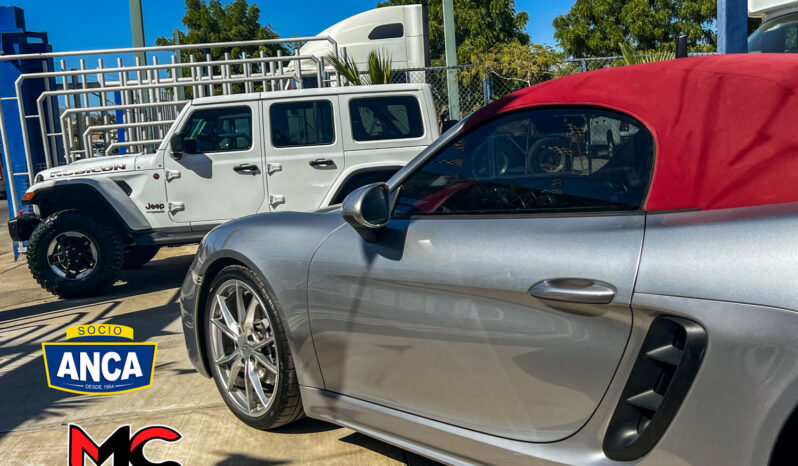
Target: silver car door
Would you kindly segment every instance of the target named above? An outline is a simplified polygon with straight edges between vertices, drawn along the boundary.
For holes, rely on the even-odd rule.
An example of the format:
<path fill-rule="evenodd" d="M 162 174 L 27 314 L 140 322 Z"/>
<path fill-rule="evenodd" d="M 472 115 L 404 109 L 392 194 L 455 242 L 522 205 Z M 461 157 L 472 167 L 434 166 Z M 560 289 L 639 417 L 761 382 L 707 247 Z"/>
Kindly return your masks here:
<path fill-rule="evenodd" d="M 596 116 L 630 120 L 621 115 L 596 109 L 566 109 L 515 114 L 465 135 L 440 152 L 402 183 L 394 217 L 376 242 L 369 243 L 347 225 L 326 239 L 314 256 L 309 274 L 309 310 L 317 353 L 327 390 L 482 432 L 526 441 L 555 441 L 573 434 L 589 419 L 607 389 L 624 350 L 632 324 L 630 303 L 642 242 L 645 219 L 640 209 L 647 187 L 653 155 L 653 140 L 646 130 L 621 142 L 609 161 L 605 150 L 590 148 L 587 119 Z M 571 151 L 565 164 L 556 159 L 557 153 Z M 540 168 L 543 163 L 562 168 L 552 173 Z M 574 124 L 584 129 L 576 135 Z"/>

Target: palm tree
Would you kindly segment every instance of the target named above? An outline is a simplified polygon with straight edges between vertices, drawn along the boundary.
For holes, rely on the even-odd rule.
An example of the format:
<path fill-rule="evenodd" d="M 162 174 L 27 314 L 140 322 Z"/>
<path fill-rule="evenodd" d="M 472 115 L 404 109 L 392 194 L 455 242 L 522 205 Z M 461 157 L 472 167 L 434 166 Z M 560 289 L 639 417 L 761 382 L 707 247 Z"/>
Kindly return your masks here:
<path fill-rule="evenodd" d="M 382 52 L 372 50 L 369 54 L 367 62 L 368 68 L 366 73 L 370 79 L 365 83 L 361 76 L 361 72 L 351 57 L 347 57 L 342 59 L 332 54 L 327 55 L 327 59 L 339 75 L 344 78 L 350 83 L 354 85 L 373 84 L 386 84 L 391 83 L 393 72 L 390 56 L 383 55 Z"/>
<path fill-rule="evenodd" d="M 645 52 L 639 51 L 630 45 L 625 43 L 620 43 L 619 45 L 625 64 L 630 65 L 660 61 L 674 59 L 676 54 L 672 52 L 661 51 Z"/>

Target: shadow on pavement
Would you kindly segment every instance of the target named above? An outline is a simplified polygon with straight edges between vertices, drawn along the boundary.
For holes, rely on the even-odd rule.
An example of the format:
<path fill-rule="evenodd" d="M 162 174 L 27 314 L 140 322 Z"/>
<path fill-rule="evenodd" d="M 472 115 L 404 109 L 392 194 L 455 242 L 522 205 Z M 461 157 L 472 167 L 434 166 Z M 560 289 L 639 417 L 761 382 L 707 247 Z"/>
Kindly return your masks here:
<path fill-rule="evenodd" d="M 43 314 L 68 308 L 88 307 L 102 302 L 115 302 L 131 296 L 144 294 L 179 287 L 189 268 L 194 256 L 190 255 L 175 256 L 153 261 L 138 269 L 122 271 L 116 284 L 100 296 L 90 298 L 61 300 L 31 305 L 23 305 L 19 307 L 0 311 L 0 322 Z"/>
<path fill-rule="evenodd" d="M 292 463 L 289 461 L 267 460 L 243 454 L 229 454 L 228 457 L 214 464 L 217 466 L 253 466 L 257 465 L 270 466 L 282 465 Z"/>
<path fill-rule="evenodd" d="M 397 461 L 408 464 L 408 457 L 409 453 L 394 446 L 356 432 L 339 439 L 340 441 L 365 448 Z"/>
<path fill-rule="evenodd" d="M 8 339 L 3 339 L 0 359 L 0 406 L 13 407 L 0 416 L 0 439 L 19 426 L 31 422 L 63 422 L 68 414 L 74 414 L 76 409 L 87 409 L 100 398 L 64 392 L 48 388 L 41 352 L 41 341 L 63 341 L 67 327 L 98 321 L 112 324 L 127 325 L 134 328 L 136 341 L 146 341 L 170 333 L 163 330 L 180 315 L 176 290 L 166 304 L 124 314 L 120 316 L 109 316 L 110 312 L 119 305 L 119 301 L 95 302 L 99 306 L 107 305 L 104 309 L 86 309 L 92 305 L 87 302 L 75 309 L 65 309 L 55 315 L 37 315 L 47 310 L 55 310 L 66 307 L 67 301 L 55 303 L 55 307 L 39 307 L 31 312 L 23 312 L 23 316 L 37 316 L 33 322 L 29 319 L 22 323 L 3 327 L 3 333 L 14 331 L 16 327 L 46 330 L 25 342 L 12 346 L 8 345 Z M 0 314 L 7 322 L 6 310 Z M 174 282 L 162 286 L 166 288 L 174 286 Z M 58 319 L 58 325 L 47 321 Z M 25 336 L 34 334 L 26 331 Z"/>
<path fill-rule="evenodd" d="M 340 429 L 341 427 L 337 425 L 323 421 L 309 418 L 305 418 L 301 420 L 288 425 L 271 430 L 270 433 L 283 434 L 296 434 L 317 433 Z"/>

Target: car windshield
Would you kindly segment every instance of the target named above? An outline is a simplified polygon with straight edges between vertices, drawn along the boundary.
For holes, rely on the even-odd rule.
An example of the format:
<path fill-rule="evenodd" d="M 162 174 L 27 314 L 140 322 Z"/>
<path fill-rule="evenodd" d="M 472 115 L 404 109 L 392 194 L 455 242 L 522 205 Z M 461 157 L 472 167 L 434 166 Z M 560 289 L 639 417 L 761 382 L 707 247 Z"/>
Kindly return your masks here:
<path fill-rule="evenodd" d="M 748 40 L 748 51 L 754 53 L 794 53 L 798 52 L 798 13 L 776 18 L 765 23 L 750 36 Z"/>

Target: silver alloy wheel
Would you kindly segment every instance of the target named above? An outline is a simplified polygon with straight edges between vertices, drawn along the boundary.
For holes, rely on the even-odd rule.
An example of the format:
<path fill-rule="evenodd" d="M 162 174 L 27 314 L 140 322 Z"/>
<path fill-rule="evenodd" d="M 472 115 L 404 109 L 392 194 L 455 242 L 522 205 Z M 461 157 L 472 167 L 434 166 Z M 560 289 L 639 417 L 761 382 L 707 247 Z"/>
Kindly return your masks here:
<path fill-rule="evenodd" d="M 216 374 L 224 384 L 230 398 L 241 412 L 250 416 L 257 416 L 267 411 L 273 402 L 279 376 L 279 361 L 272 325 L 262 299 L 249 285 L 239 280 L 231 279 L 222 283 L 215 291 L 210 314 L 210 353 Z"/>
<path fill-rule="evenodd" d="M 47 254 L 48 265 L 53 273 L 63 279 L 78 280 L 90 275 L 96 268 L 99 258 L 98 249 L 93 238 L 83 233 L 74 231 L 57 234 L 48 245 Z"/>

